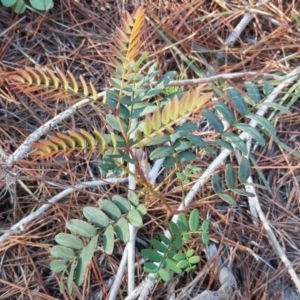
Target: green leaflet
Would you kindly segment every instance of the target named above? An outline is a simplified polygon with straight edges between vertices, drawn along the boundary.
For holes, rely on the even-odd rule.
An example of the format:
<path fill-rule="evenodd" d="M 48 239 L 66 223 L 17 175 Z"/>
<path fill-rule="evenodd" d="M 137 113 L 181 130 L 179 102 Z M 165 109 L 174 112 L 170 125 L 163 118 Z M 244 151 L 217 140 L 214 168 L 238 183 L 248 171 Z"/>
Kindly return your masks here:
<path fill-rule="evenodd" d="M 222 122 L 221 121 L 216 115 L 215 113 L 210 110 L 207 110 L 207 109 L 203 111 L 203 115 L 204 115 L 210 124 L 214 129 L 216 131 L 220 133 L 224 131 L 224 127 Z"/>
<path fill-rule="evenodd" d="M 249 177 L 251 172 L 251 168 L 249 160 L 245 157 L 243 156 L 241 159 L 239 169 L 239 179 L 241 183 L 245 183 Z"/>
<path fill-rule="evenodd" d="M 227 90 L 228 94 L 236 109 L 239 113 L 243 115 L 247 113 L 248 107 L 248 106 L 244 99 L 239 91 L 232 87 L 229 87 Z"/>

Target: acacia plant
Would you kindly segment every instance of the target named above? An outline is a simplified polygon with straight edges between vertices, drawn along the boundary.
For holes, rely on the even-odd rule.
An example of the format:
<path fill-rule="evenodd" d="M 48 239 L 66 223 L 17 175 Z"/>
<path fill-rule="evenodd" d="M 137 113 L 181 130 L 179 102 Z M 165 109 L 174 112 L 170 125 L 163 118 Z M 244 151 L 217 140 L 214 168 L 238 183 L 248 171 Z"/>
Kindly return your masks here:
<path fill-rule="evenodd" d="M 131 15 L 126 11 L 121 20 L 121 27 L 116 30 L 110 46 L 111 54 L 107 67 L 110 74 L 111 89 L 107 90 L 101 104 L 106 113 L 107 128 L 105 132 L 84 130 L 63 132 L 58 132 L 34 144 L 32 156 L 40 159 L 64 155 L 69 156 L 75 153 L 89 157 L 98 155 L 103 176 L 121 176 L 126 174 L 134 177 L 140 188 L 137 192 L 130 190 L 126 198 L 116 195 L 109 199 L 99 199 L 99 208 L 87 206 L 83 208 L 83 219 L 68 220 L 66 226 L 70 233 L 60 233 L 54 238 L 58 245 L 53 246 L 51 254 L 54 258 L 50 265 L 51 269 L 56 272 L 62 272 L 61 281 L 61 291 L 64 287 L 63 280 L 67 276 L 67 286 L 70 291 L 74 282 L 78 285 L 82 284 L 88 265 L 92 258 L 96 248 L 100 244 L 108 255 L 113 253 L 116 238 L 125 243 L 130 239 L 129 226 L 143 227 L 143 218 L 147 213 L 147 208 L 143 200 L 148 194 L 161 200 L 165 206 L 167 213 L 171 210 L 164 196 L 151 184 L 138 156 L 138 151 L 145 153 L 150 152 L 149 158 L 153 161 L 164 158 L 163 167 L 171 169 L 170 176 L 177 176 L 179 184 L 184 184 L 202 170 L 193 165 L 193 159 L 207 152 L 214 153 L 221 146 L 233 151 L 235 147 L 241 152 L 242 157 L 237 176 L 232 164 L 225 165 L 225 177 L 226 189 L 218 173 L 212 176 L 212 186 L 215 193 L 222 199 L 232 205 L 236 205 L 234 194 L 252 196 L 243 188 L 251 172 L 251 164 L 247 147 L 239 136 L 240 132 L 246 132 L 260 145 L 265 145 L 265 136 L 276 136 L 276 130 L 266 118 L 252 112 L 264 104 L 261 94 L 269 95 L 273 87 L 269 82 L 265 82 L 262 91 L 252 82 L 245 82 L 245 91 L 248 95 L 245 99 L 238 90 L 232 87 L 227 87 L 228 101 L 212 101 L 213 93 L 200 93 L 196 90 L 184 92 L 178 91 L 171 95 L 164 93 L 175 75 L 174 71 L 161 75 L 156 65 L 149 57 L 149 53 L 141 53 L 145 8 L 137 8 Z M 199 211 L 195 209 L 190 213 L 180 213 L 177 224 L 173 222 L 168 223 L 169 235 L 162 233 L 156 235 L 160 237 L 151 241 L 151 248 L 142 250 L 142 254 L 149 260 L 143 265 L 146 272 L 154 274 L 153 278 L 160 278 L 166 281 L 172 279 L 172 274 L 193 270 L 200 259 L 188 245 L 188 241 L 194 236 L 200 234 L 203 244 L 209 244 L 209 220 L 200 220 Z M 90 97 L 91 102 L 99 101 L 96 89 L 92 83 L 87 84 L 82 77 L 77 81 L 70 71 L 66 73 L 56 67 L 55 72 L 46 68 L 28 68 L 17 70 L 9 79 L 14 88 L 27 93 L 39 93 L 48 98 L 77 100 Z M 196 123 L 199 118 L 206 119 L 216 133 L 214 139 L 208 141 L 199 136 Z M 256 130 L 247 124 L 247 120 L 254 120 L 260 125 Z M 130 171 L 129 164 L 135 165 L 136 173 Z M 185 170 L 181 173 L 177 171 L 179 164 Z M 275 108 L 284 110 L 278 103 Z"/>

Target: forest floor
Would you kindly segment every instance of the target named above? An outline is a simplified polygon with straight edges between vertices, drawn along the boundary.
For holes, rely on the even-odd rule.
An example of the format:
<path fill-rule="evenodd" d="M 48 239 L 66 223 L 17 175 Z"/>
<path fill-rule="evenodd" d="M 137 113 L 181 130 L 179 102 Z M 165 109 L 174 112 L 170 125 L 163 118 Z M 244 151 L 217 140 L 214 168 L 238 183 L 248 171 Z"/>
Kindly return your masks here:
<path fill-rule="evenodd" d="M 95 179 L 101 176 L 94 165 L 89 168 L 82 157 L 79 161 L 58 162 L 49 158 L 42 162 L 23 157 L 15 163 L 9 174 L 3 168 L 5 160 L 17 150 L 27 137 L 48 121 L 67 109 L 70 104 L 64 101 L 47 101 L 36 95 L 29 97 L 11 88 L 5 78 L 5 74 L 25 67 L 47 67 L 71 72 L 77 80 L 81 74 L 87 82 L 92 82 L 98 93 L 109 87 L 107 66 L 110 54 L 109 45 L 124 9 L 133 12 L 133 1 L 97 0 L 55 0 L 53 9 L 46 13 L 41 13 L 27 9 L 23 15 L 17 15 L 0 5 L 0 169 L 0 234 L 4 235 L 15 224 L 32 213 L 51 198 L 70 186 Z M 287 75 L 300 65 L 300 0 L 284 1 L 279 0 L 263 1 L 249 1 L 191 0 L 145 1 L 147 19 L 143 36 L 143 50 L 148 51 L 156 62 L 161 74 L 174 69 L 177 73 L 176 79 L 189 79 L 220 75 L 224 77 L 213 83 L 179 87 L 184 91 L 195 89 L 215 90 L 219 91 L 218 97 L 222 97 L 226 84 L 244 92 L 244 81 L 251 81 L 262 87 L 265 80 L 260 74 Z M 54 243 L 54 235 L 65 231 L 65 221 L 82 217 L 82 207 L 104 196 L 108 198 L 115 193 L 126 194 L 126 186 L 120 184 L 109 188 L 79 190 L 67 195 L 35 219 L 0 243 L 0 299 L 99 299 L 99 291 L 106 300 L 110 289 L 106 284 L 117 272 L 122 254 L 123 244 L 119 243 L 113 256 L 107 256 L 97 250 L 83 287 L 74 287 L 73 293 L 59 294 L 59 276 L 49 269 L 51 247 Z M 197 198 L 205 201 L 195 201 L 191 207 L 200 209 L 202 217 L 209 213 L 211 217 L 210 238 L 218 247 L 219 254 L 231 259 L 231 271 L 237 282 L 237 290 L 232 299 L 287 299 L 300 299 L 293 281 L 260 220 L 254 220 L 250 212 L 247 197 L 238 197 L 238 207 L 232 207 L 215 196 L 209 181 L 197 194 Z M 265 146 L 252 147 L 252 153 L 257 163 L 253 177 L 255 182 L 264 185 L 257 171 L 264 175 L 270 190 L 257 189 L 258 198 L 262 209 L 280 246 L 296 272 L 300 275 L 300 166 L 300 100 L 300 82 L 298 78 L 283 90 L 275 101 L 290 109 L 291 114 L 269 114 L 274 123 L 280 144 L 270 137 Z M 191 299 L 204 290 L 219 290 L 219 279 L 210 272 L 202 246 L 196 246 L 202 258 L 199 268 L 194 272 L 175 277 L 170 286 L 158 281 L 149 299 L 166 299 L 172 290 L 176 295 L 198 275 L 202 274 L 190 295 Z M 84 107 L 49 131 L 101 128 L 105 125 L 100 116 L 97 104 Z M 138 231 L 137 250 L 142 247 L 142 240 L 149 241 L 166 217 L 161 201 L 154 201 L 147 207 L 150 215 L 149 222 Z M 182 193 L 174 179 L 167 182 L 163 189 L 170 206 L 175 209 L 182 199 Z M 233 38 L 232 44 L 225 42 L 242 19 L 248 17 L 247 26 Z M 195 160 L 194 165 L 205 170 L 213 159 L 213 154 Z M 140 284 L 145 277 L 142 264 L 136 263 L 136 286 Z M 127 280 L 124 276 L 117 299 L 126 299 Z M 226 75 L 243 71 L 244 76 L 230 78 Z M 227 159 L 238 169 L 238 164 L 234 155 Z M 207 129 L 206 125 L 199 121 L 199 129 Z M 269 80 L 276 87 L 281 81 Z M 183 191 L 186 195 L 194 180 Z"/>

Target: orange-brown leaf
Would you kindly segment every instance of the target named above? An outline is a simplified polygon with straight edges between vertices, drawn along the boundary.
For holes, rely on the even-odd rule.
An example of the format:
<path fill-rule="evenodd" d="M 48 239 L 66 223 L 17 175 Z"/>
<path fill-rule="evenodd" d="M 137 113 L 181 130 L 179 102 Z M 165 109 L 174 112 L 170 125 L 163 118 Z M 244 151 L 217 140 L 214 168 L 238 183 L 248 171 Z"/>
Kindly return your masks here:
<path fill-rule="evenodd" d="M 25 83 L 25 79 L 22 77 L 18 75 L 12 74 L 14 75 L 10 75 L 8 78 L 13 81 L 15 82 L 24 84 Z"/>
<path fill-rule="evenodd" d="M 127 47 L 125 43 L 124 43 L 119 39 L 115 36 L 111 39 L 113 40 L 113 44 L 121 51 L 126 51 L 127 49 Z"/>
<path fill-rule="evenodd" d="M 41 68 L 37 67 L 36 68 L 36 72 L 39 76 L 41 78 L 41 82 L 43 83 L 48 87 L 50 83 L 49 80 L 49 79 L 45 73 Z"/>
<path fill-rule="evenodd" d="M 82 86 L 84 96 L 87 97 L 89 93 L 88 92 L 88 88 L 86 82 L 82 76 L 80 74 L 80 79 Z"/>
<path fill-rule="evenodd" d="M 68 77 L 70 81 L 70 87 L 73 89 L 74 93 L 77 93 L 79 88 L 76 80 L 72 73 L 68 70 L 67 73 Z"/>
<path fill-rule="evenodd" d="M 25 68 L 28 73 L 29 73 L 33 80 L 33 82 L 37 84 L 38 85 L 40 85 L 41 81 L 41 79 L 39 75 L 31 68 L 25 67 L 27 68 Z"/>
<path fill-rule="evenodd" d="M 116 33 L 119 38 L 123 43 L 127 43 L 129 42 L 129 38 L 128 37 L 123 31 L 123 30 L 118 27 L 116 27 Z"/>
<path fill-rule="evenodd" d="M 56 144 L 57 144 L 59 148 L 65 150 L 67 149 L 67 145 L 63 139 L 61 139 L 58 137 L 54 135 L 48 135 L 48 137 L 50 140 L 51 141 Z"/>
<path fill-rule="evenodd" d="M 86 144 L 85 140 L 82 135 L 75 131 L 71 130 L 68 131 L 68 132 L 71 137 L 73 137 L 77 144 L 82 148 L 83 148 L 87 145 Z"/>
<path fill-rule="evenodd" d="M 51 152 L 51 148 L 47 145 L 48 144 L 43 142 L 45 141 L 41 141 L 37 143 L 34 143 L 32 146 L 32 148 L 40 150 L 44 152 L 45 153 L 49 153 Z"/>
<path fill-rule="evenodd" d="M 57 67 L 56 66 L 56 70 L 59 78 L 61 82 L 64 89 L 67 90 L 68 90 L 69 84 L 66 77 L 65 76 L 61 70 Z"/>
<path fill-rule="evenodd" d="M 110 45 L 111 50 L 116 57 L 120 60 L 125 60 L 125 56 L 115 47 L 111 45 L 111 47 Z"/>
<path fill-rule="evenodd" d="M 196 101 L 196 107 L 199 108 L 203 107 L 206 103 L 210 101 L 213 95 L 213 93 L 206 93 L 202 95 L 200 96 L 201 97 L 197 96 Z"/>
<path fill-rule="evenodd" d="M 29 73 L 26 71 L 22 69 L 18 69 L 17 72 L 30 84 L 32 84 L 33 80 Z"/>
<path fill-rule="evenodd" d="M 141 15 L 143 16 L 145 14 L 146 8 L 142 7 L 143 6 L 138 6 L 134 11 L 132 14 L 133 18 L 136 19 L 140 17 Z"/>
<path fill-rule="evenodd" d="M 126 10 L 123 14 L 122 18 L 128 25 L 129 26 L 133 26 L 133 21 L 131 16 L 129 12 L 127 11 Z"/>
<path fill-rule="evenodd" d="M 56 88 L 60 87 L 59 86 L 60 82 L 59 80 L 49 68 L 45 66 L 46 72 L 47 70 L 47 75 L 49 76 L 52 83 L 55 87 Z"/>
<path fill-rule="evenodd" d="M 131 29 L 130 26 L 125 19 L 126 18 L 121 18 L 120 22 L 121 24 L 121 26 L 123 30 L 126 34 L 130 34 L 131 33 Z"/>
<path fill-rule="evenodd" d="M 76 143 L 74 139 L 73 139 L 69 136 L 65 134 L 61 133 L 57 133 L 57 136 L 67 144 L 69 148 L 74 148 L 76 147 Z"/>

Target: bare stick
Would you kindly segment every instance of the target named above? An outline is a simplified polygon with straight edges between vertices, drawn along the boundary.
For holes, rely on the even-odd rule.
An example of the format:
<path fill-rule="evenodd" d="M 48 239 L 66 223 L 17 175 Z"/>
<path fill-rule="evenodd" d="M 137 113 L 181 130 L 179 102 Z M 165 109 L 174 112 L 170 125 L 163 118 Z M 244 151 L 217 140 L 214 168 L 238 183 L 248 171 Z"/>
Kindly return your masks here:
<path fill-rule="evenodd" d="M 0 244 L 2 243 L 10 236 L 25 225 L 37 218 L 49 208 L 51 207 L 51 204 L 55 203 L 67 195 L 75 191 L 83 189 L 88 187 L 103 186 L 101 185 L 114 184 L 123 183 L 127 181 L 128 180 L 127 178 L 123 178 L 119 179 L 112 178 L 110 179 L 106 179 L 105 181 L 101 180 L 89 182 L 78 184 L 73 187 L 68 188 L 58 194 L 47 201 L 48 204 L 44 204 L 41 206 L 34 212 L 27 216 L 11 227 L 9 231 L 1 236 L 0 237 Z"/>
<path fill-rule="evenodd" d="M 130 239 L 128 243 L 128 268 L 127 272 L 128 276 L 128 293 L 132 292 L 134 290 L 135 286 L 135 239 L 137 231 L 137 230 L 133 225 L 129 224 Z M 135 191 L 136 187 L 136 182 L 134 177 L 130 173 L 129 175 L 128 182 L 128 186 L 129 190 L 128 193 L 131 193 L 131 191 Z M 134 164 L 130 163 L 129 164 L 129 171 L 133 173 L 134 175 L 136 172 L 136 168 Z M 131 125 L 133 126 L 137 123 L 137 119 L 133 119 Z M 130 138 L 134 137 L 131 133 Z M 136 154 L 136 151 L 132 150 L 134 151 L 132 152 Z"/>
<path fill-rule="evenodd" d="M 109 295 L 108 300 L 115 300 L 120 289 L 119 288 L 122 282 L 123 276 L 124 275 L 127 264 L 128 258 L 128 252 L 129 244 L 127 243 L 122 256 L 115 279 L 110 291 Z"/>
<path fill-rule="evenodd" d="M 258 77 L 266 79 L 271 79 L 280 81 L 285 77 L 274 74 L 265 73 L 253 72 L 237 72 L 235 73 L 228 73 L 215 75 L 210 77 L 193 79 L 181 80 L 174 80 L 169 83 L 168 86 L 183 86 L 199 84 L 204 83 L 208 83 L 220 80 L 224 80 L 237 78 L 244 77 Z M 152 83 L 155 84 L 156 82 Z"/>

